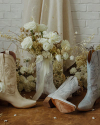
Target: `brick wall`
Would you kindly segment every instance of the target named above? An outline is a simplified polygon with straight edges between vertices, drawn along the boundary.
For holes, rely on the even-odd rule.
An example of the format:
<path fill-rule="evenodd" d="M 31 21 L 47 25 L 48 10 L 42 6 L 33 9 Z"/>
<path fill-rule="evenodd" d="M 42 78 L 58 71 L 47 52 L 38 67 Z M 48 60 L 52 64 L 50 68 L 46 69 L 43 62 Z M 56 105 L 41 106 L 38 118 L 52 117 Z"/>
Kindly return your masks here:
<path fill-rule="evenodd" d="M 93 41 L 95 41 L 99 42 L 100 40 L 100 0 L 69 0 L 71 1 L 72 13 L 73 20 L 74 26 L 74 30 L 77 31 L 78 31 L 77 40 L 78 41 L 76 42 L 83 41 L 81 40 L 95 33 L 95 37 Z M 0 31 L 5 33 L 9 33 L 8 32 L 9 29 L 17 33 L 19 32 L 19 27 L 20 27 L 22 22 L 22 18 L 23 2 L 25 0 L 0 0 Z M 7 41 L 1 38 L 0 39 L 0 48 L 2 48 L 1 44 L 3 40 L 4 41 Z M 8 45 L 9 47 L 9 42 L 6 42 L 4 45 L 5 49 Z"/>

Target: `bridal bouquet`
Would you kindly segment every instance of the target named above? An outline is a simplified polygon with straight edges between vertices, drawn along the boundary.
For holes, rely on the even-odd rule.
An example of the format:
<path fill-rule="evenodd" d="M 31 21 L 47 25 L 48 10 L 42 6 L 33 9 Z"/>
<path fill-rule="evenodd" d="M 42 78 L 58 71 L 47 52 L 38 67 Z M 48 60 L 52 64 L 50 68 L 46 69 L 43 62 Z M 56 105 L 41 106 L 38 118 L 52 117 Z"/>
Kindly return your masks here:
<path fill-rule="evenodd" d="M 67 60 L 69 57 L 69 52 L 71 47 L 70 46 L 69 42 L 66 40 L 61 40 L 61 38 L 57 32 L 47 32 L 46 29 L 47 31 L 47 26 L 43 24 L 37 24 L 37 23 L 33 21 L 31 22 L 30 22 L 26 24 L 25 24 L 23 28 L 21 28 L 22 35 L 20 36 L 21 38 L 21 40 L 20 40 L 22 48 L 30 52 L 30 53 L 35 55 L 36 57 L 36 62 L 40 62 L 41 61 L 45 58 L 55 59 L 60 62 L 61 60 L 62 59 Z M 22 37 L 23 35 L 23 39 Z"/>
<path fill-rule="evenodd" d="M 69 57 L 70 59 L 71 51 L 70 53 L 71 47 L 68 41 L 69 40 L 61 40 L 61 38 L 59 34 L 55 31 L 56 32 L 47 32 L 47 26 L 43 24 L 38 24 L 33 20 L 32 22 L 26 23 L 21 29 L 20 27 L 21 34 L 19 35 L 16 36 L 18 37 L 6 35 L 1 34 L 1 37 L 4 37 L 13 41 L 17 41 L 17 42 L 19 41 L 21 45 L 21 48 L 28 51 L 29 53 L 33 54 L 36 58 L 36 62 L 40 62 L 41 61 L 45 58 L 51 59 L 55 60 L 55 59 L 60 62 L 62 59 L 67 60 Z M 71 56 L 72 61 L 74 58 L 74 56 Z"/>

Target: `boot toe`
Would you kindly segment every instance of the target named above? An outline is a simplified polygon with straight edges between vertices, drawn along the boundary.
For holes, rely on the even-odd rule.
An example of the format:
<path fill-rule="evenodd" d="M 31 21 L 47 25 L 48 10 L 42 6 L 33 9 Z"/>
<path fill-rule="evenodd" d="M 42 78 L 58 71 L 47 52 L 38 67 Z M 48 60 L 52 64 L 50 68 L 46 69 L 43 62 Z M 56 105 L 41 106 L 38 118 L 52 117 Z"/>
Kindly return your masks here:
<path fill-rule="evenodd" d="M 83 101 L 80 103 L 79 104 L 77 109 L 80 111 L 87 111 L 91 110 L 91 106 L 89 102 L 90 101 Z"/>
<path fill-rule="evenodd" d="M 30 108 L 36 105 L 36 101 L 34 100 L 29 99 L 25 99 L 25 101 L 23 101 L 23 108 Z"/>

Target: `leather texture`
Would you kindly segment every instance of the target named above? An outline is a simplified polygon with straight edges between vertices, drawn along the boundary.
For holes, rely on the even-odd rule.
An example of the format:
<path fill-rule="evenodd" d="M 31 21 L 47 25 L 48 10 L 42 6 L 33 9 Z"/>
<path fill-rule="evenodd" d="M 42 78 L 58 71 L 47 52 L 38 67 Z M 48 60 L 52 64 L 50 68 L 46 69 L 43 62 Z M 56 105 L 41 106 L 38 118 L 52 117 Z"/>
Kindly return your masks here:
<path fill-rule="evenodd" d="M 79 103 L 78 108 L 78 109 L 83 111 L 86 110 L 91 110 L 95 102 L 100 96 L 100 51 L 97 51 L 93 52 L 90 62 L 88 60 L 87 62 L 87 70 L 88 76 L 87 83 L 88 83 L 87 87 L 87 91 L 86 95 L 83 100 Z M 88 57 L 89 59 L 89 54 Z"/>
<path fill-rule="evenodd" d="M 31 100 L 23 98 L 19 93 L 17 87 L 16 72 L 16 64 L 14 59 L 12 55 L 9 55 L 9 51 L 6 51 L 4 55 L 4 53 L 0 53 L 0 80 L 5 87 L 5 91 L 4 92 L 0 92 L 0 99 L 8 102 L 12 104 L 14 107 L 19 108 L 25 108 L 34 107 L 32 106 L 36 105 L 36 101 Z"/>
<path fill-rule="evenodd" d="M 65 100 L 67 99 L 71 96 L 70 95 L 77 91 L 80 87 L 78 84 L 78 81 L 76 77 L 72 76 L 68 78 L 58 89 L 59 90 L 57 90 L 53 93 L 47 96 L 53 99 L 57 99 L 64 102 L 74 106 L 75 108 L 76 106 L 75 105 Z"/>

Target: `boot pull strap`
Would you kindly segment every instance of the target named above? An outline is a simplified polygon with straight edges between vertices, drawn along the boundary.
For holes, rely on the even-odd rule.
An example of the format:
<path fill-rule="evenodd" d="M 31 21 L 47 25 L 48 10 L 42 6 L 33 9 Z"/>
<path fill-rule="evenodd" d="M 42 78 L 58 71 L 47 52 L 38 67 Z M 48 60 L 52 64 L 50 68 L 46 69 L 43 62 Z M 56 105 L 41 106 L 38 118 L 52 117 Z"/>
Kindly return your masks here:
<path fill-rule="evenodd" d="M 88 62 L 90 63 L 92 55 L 95 50 L 90 50 L 88 54 Z"/>
<path fill-rule="evenodd" d="M 9 56 L 9 50 L 7 50 L 6 49 L 5 54 L 8 54 Z"/>

